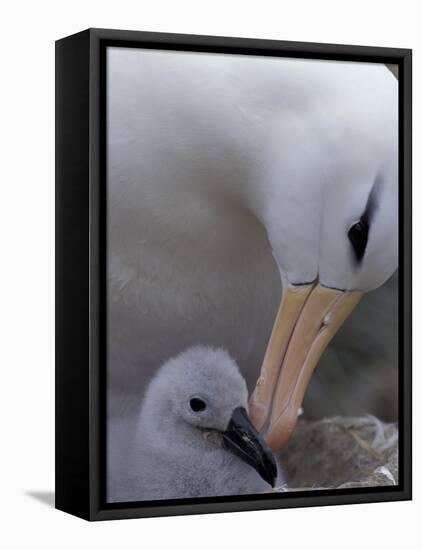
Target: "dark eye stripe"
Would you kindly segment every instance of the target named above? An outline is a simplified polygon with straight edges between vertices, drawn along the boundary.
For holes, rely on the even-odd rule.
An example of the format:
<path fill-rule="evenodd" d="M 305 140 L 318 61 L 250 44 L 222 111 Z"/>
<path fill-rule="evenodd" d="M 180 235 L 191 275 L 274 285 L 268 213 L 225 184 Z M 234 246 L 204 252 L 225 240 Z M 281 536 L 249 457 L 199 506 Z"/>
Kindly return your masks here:
<path fill-rule="evenodd" d="M 357 261 L 361 262 L 364 255 L 368 240 L 369 230 L 369 225 L 365 219 L 361 218 L 358 222 L 354 223 L 350 228 L 348 232 L 348 237 L 352 245 L 355 256 Z"/>
<path fill-rule="evenodd" d="M 360 219 L 351 226 L 348 231 L 348 237 L 353 249 L 356 261 L 360 263 L 364 256 L 368 241 L 370 226 L 372 220 L 375 212 L 378 206 L 378 198 L 382 182 L 381 178 L 378 174 L 375 178 L 374 184 L 369 195 L 365 209 Z"/>

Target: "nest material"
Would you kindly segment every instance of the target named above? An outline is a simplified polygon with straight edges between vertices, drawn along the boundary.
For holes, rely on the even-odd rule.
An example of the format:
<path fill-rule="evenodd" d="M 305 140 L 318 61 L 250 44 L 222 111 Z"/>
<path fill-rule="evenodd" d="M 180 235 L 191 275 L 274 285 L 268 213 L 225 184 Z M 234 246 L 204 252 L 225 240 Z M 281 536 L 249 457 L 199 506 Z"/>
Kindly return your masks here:
<path fill-rule="evenodd" d="M 396 424 L 387 424 L 372 416 L 368 415 L 363 417 L 334 417 L 312 422 L 300 420 L 292 438 L 279 454 L 285 471 L 287 485 L 276 489 L 282 491 L 383 486 L 398 484 L 398 430 Z"/>

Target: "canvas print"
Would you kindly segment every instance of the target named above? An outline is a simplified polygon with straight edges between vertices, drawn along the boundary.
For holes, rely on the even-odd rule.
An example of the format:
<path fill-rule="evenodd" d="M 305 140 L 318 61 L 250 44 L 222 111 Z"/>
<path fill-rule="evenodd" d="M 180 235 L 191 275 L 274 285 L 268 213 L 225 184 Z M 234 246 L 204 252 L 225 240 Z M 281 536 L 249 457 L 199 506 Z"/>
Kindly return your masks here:
<path fill-rule="evenodd" d="M 397 67 L 383 64 L 108 46 L 106 54 L 107 242 L 107 495 L 108 503 L 279 493 L 386 486 L 398 484 L 398 193 L 398 94 Z"/>

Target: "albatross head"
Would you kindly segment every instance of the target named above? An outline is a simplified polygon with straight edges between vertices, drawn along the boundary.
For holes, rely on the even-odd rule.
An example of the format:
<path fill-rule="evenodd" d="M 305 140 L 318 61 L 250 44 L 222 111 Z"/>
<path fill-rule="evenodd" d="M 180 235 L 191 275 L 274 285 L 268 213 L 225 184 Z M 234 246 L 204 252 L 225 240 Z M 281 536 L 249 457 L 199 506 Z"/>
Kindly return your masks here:
<path fill-rule="evenodd" d="M 288 439 L 294 427 L 311 374 L 326 346 L 365 292 L 380 286 L 394 273 L 398 264 L 397 92 L 393 90 L 376 116 L 367 112 L 367 120 L 345 124 L 342 131 L 336 129 L 335 140 L 316 140 L 311 130 L 293 121 L 289 130 L 289 142 L 285 142 L 285 156 L 275 155 L 271 161 L 272 197 L 264 209 L 263 220 L 281 276 L 283 289 L 281 302 L 258 380 L 250 401 L 251 418 L 257 428 L 266 432 L 266 441 L 277 451 Z M 325 127 L 323 135 L 331 135 Z"/>

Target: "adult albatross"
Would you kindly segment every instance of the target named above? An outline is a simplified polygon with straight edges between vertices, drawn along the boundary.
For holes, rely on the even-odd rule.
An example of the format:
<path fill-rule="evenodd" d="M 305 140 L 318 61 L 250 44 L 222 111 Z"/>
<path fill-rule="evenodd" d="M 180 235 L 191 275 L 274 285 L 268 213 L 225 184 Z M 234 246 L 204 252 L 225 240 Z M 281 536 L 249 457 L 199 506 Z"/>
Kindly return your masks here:
<path fill-rule="evenodd" d="M 397 81 L 384 65 L 132 49 L 108 49 L 108 100 L 109 288 L 114 340 L 111 344 L 111 383 L 130 386 L 143 364 L 154 364 L 152 357 L 183 334 L 201 334 L 201 340 L 181 343 L 179 349 L 193 343 L 221 344 L 216 339 L 226 337 L 217 328 L 223 317 L 237 316 L 236 330 L 230 337 L 234 347 L 253 348 L 252 328 L 259 334 L 259 320 L 269 313 L 251 290 L 255 286 L 261 293 L 263 304 L 268 304 L 265 269 L 260 270 L 260 249 L 268 248 L 276 261 L 282 285 L 281 302 L 261 368 L 256 364 L 257 384 L 250 401 L 250 414 L 257 428 L 266 431 L 267 441 L 275 451 L 285 443 L 294 427 L 308 381 L 323 350 L 364 293 L 383 284 L 396 271 L 398 260 L 398 180 L 397 176 L 398 90 Z M 155 349 L 147 326 L 163 327 Z M 254 315 L 240 313 L 243 306 L 255 296 Z M 212 342 L 204 342 L 207 332 L 212 335 Z M 151 355 L 142 361 L 143 348 Z M 264 227 L 266 238 L 256 237 Z M 133 335 L 128 345 L 124 333 Z"/>

